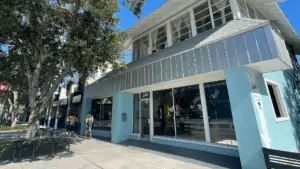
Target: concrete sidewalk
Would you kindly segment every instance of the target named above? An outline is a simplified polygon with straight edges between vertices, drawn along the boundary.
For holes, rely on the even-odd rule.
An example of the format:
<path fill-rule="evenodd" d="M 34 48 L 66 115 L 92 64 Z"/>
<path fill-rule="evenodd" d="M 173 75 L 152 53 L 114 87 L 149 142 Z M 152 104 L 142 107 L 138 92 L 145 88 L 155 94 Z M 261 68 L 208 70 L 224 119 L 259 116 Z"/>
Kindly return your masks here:
<path fill-rule="evenodd" d="M 156 153 L 140 147 L 136 147 L 127 145 L 118 145 L 112 144 L 102 140 L 92 139 L 90 140 L 86 140 L 78 144 L 71 147 L 71 152 L 66 154 L 62 154 L 58 156 L 53 159 L 48 159 L 31 162 L 12 163 L 6 165 L 0 166 L 0 169 L 69 169 L 67 168 L 74 169 L 196 169 L 219 168 L 224 168 L 224 167 L 211 164 L 192 159 L 186 160 L 185 158 L 179 157 L 176 155 L 169 155 L 162 153 Z"/>

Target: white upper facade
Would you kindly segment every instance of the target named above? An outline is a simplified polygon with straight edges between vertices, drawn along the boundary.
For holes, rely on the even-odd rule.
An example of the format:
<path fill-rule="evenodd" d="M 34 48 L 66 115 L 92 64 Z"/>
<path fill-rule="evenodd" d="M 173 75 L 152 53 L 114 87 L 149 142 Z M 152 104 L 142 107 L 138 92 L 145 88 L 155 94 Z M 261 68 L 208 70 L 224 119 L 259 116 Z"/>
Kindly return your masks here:
<path fill-rule="evenodd" d="M 277 4 L 281 0 L 201 0 L 169 0 L 168 2 L 132 27 L 127 32 L 129 37 L 126 42 L 125 45 L 127 49 L 132 50 L 132 60 L 134 61 L 164 49 L 207 31 L 221 26 L 232 20 L 237 19 L 247 18 L 265 20 L 269 20 L 273 28 L 274 28 L 282 35 L 285 40 L 295 48 L 296 53 L 300 53 L 300 47 L 296 47 L 300 45 L 300 39 L 298 35 L 282 12 Z"/>

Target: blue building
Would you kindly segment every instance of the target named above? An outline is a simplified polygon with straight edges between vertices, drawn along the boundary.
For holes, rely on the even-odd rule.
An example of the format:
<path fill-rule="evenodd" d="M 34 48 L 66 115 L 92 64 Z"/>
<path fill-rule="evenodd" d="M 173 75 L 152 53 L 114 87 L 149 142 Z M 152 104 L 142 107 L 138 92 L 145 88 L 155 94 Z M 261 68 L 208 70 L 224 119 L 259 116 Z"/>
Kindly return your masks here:
<path fill-rule="evenodd" d="M 128 38 L 125 45 L 128 50 L 132 50 L 132 62 L 127 65 L 127 69 L 123 71 L 111 71 L 95 83 L 89 85 L 84 89 L 82 118 L 91 110 L 95 119 L 93 135 L 98 136 L 110 137 L 113 143 L 119 143 L 128 139 L 133 139 L 221 154 L 240 157 L 242 167 L 247 169 L 258 168 L 266 168 L 262 151 L 262 147 L 294 152 L 299 150 L 299 124 L 297 123 L 299 115 L 299 94 L 297 88 L 299 82 L 296 59 L 296 54 L 300 54 L 300 41 L 299 37 L 274 0 L 170 0 L 161 7 L 128 30 Z M 82 124 L 81 133 L 85 130 Z"/>

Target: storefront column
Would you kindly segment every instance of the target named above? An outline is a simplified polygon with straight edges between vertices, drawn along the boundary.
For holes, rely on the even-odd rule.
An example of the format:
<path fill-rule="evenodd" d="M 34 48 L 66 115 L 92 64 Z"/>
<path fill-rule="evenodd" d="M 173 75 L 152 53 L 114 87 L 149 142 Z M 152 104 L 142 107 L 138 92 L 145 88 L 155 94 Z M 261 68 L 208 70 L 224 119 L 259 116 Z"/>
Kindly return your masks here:
<path fill-rule="evenodd" d="M 205 135 L 206 142 L 211 142 L 211 138 L 210 131 L 209 121 L 207 107 L 206 101 L 205 92 L 204 84 L 202 82 L 199 86 L 200 90 L 200 95 L 203 115 L 203 119 Z"/>
<path fill-rule="evenodd" d="M 85 133 L 85 122 L 87 115 L 89 112 L 90 110 L 91 112 L 92 100 L 90 99 L 84 99 L 83 102 L 83 106 L 81 110 L 82 110 L 81 113 L 81 124 L 80 135 L 84 135 Z"/>
<path fill-rule="evenodd" d="M 255 109 L 255 103 L 252 96 L 253 88 L 249 74 L 252 70 L 248 69 L 244 67 L 234 68 L 226 70 L 225 71 L 226 80 L 232 113 L 234 124 L 235 131 L 238 144 L 238 148 L 241 162 L 242 168 L 255 168 L 266 169 L 266 165 L 264 160 L 264 156 L 262 150 L 263 145 L 262 140 L 260 136 L 260 131 L 258 123 L 257 115 L 257 111 Z"/>
<path fill-rule="evenodd" d="M 128 139 L 133 130 L 133 94 L 129 92 L 118 92 L 113 98 L 113 105 L 111 133 L 111 142 L 114 143 L 119 143 Z"/>

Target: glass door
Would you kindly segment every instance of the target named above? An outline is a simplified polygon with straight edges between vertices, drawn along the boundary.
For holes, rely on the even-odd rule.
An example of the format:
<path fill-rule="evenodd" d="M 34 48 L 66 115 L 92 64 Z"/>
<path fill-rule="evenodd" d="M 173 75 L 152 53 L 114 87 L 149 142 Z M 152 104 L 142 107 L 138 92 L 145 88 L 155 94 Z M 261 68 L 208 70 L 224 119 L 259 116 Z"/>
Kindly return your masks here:
<path fill-rule="evenodd" d="M 150 128 L 150 100 L 148 99 L 144 100 L 141 100 L 140 104 L 141 104 L 140 114 L 141 116 L 140 115 L 141 121 L 140 119 L 141 123 L 141 128 L 140 133 L 141 131 L 141 139 L 144 140 L 148 140 L 149 142 L 150 136 L 149 138 Z"/>

